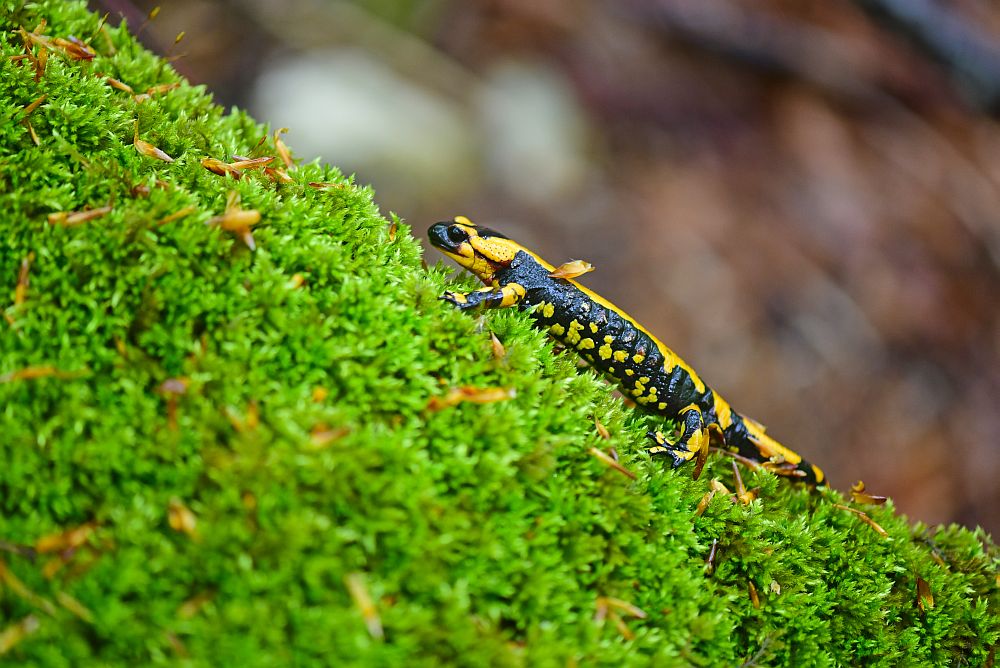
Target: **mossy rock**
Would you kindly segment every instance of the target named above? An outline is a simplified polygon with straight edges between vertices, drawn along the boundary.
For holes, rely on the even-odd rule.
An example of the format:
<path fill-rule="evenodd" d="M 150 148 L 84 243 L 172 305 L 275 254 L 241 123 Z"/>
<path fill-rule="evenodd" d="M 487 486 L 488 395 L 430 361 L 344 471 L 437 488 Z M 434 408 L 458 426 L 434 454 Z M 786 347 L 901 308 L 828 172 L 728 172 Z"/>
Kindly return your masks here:
<path fill-rule="evenodd" d="M 997 548 L 981 530 L 911 525 L 890 506 L 859 506 L 828 490 L 810 490 L 760 471 L 742 473 L 758 497 L 746 505 L 720 492 L 698 513 L 713 476 L 734 488 L 731 460 L 713 454 L 700 481 L 645 455 L 648 418 L 622 405 L 609 388 L 510 311 L 470 319 L 436 299 L 448 285 L 447 267 L 425 268 L 406 224 L 381 217 L 370 192 L 325 164 L 283 165 L 273 134 L 238 110 L 225 114 L 204 90 L 182 80 L 169 66 L 75 2 L 2 0 L 0 91 L 0 663 L 29 666 L 136 665 L 274 666 L 279 665 L 985 665 L 992 662 L 1000 628 Z M 433 408 L 432 399 L 465 387 L 511 389 L 509 400 Z M 229 160 L 277 155 L 268 168 L 247 166 L 239 179 L 206 170 L 203 159 Z M 591 454 L 612 447 L 634 480 Z M 250 228 L 231 211 L 259 211 L 260 222 Z M 506 344 L 505 356 L 494 355 L 490 332 Z M 613 435 L 605 442 L 594 428 L 595 416 Z M 844 506 L 866 512 L 880 531 Z M 69 39 L 89 41 L 94 57 Z"/>

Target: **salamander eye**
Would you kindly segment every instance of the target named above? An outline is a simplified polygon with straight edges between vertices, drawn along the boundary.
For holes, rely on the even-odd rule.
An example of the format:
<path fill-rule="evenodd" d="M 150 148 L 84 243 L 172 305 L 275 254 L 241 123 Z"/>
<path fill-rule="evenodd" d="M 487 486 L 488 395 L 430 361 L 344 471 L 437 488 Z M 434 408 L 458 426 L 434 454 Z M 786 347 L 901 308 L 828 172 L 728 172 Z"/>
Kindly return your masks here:
<path fill-rule="evenodd" d="M 469 240 L 469 236 L 467 232 L 461 228 L 453 225 L 447 229 L 448 240 L 457 245 Z"/>

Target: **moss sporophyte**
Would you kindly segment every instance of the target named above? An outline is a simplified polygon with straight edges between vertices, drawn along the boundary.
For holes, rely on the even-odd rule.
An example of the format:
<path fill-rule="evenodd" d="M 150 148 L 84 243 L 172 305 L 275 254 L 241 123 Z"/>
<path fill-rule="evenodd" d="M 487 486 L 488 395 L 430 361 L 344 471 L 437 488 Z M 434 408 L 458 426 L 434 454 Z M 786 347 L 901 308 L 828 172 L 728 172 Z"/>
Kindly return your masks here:
<path fill-rule="evenodd" d="M 299 164 L 277 133 L 237 110 L 225 112 L 120 27 L 114 28 L 79 2 L 0 0 L 0 549 L 0 665 L 170 665 L 989 665 L 1000 629 L 996 547 L 982 531 L 912 524 L 862 489 L 851 499 L 711 454 L 698 480 L 648 455 L 645 432 L 665 425 L 623 403 L 592 371 L 577 372 L 576 355 L 558 353 L 527 315 L 508 308 L 471 319 L 437 298 L 446 291 L 466 294 L 472 281 L 449 282 L 447 266 L 422 267 L 419 248 L 405 222 L 381 218 L 371 193 L 322 163 Z"/>

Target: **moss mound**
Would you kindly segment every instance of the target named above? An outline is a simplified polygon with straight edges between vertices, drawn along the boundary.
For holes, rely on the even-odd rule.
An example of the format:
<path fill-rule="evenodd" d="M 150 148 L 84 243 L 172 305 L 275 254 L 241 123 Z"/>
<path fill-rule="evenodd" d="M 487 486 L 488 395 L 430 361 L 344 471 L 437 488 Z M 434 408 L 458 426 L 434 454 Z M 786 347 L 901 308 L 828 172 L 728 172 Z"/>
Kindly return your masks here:
<path fill-rule="evenodd" d="M 622 406 L 607 386 L 559 353 L 517 313 L 494 313 L 477 322 L 436 300 L 447 284 L 445 268 L 424 269 L 407 227 L 381 218 L 370 193 L 323 164 L 284 166 L 273 135 L 239 111 L 226 114 L 120 29 L 102 28 L 81 2 L 0 0 L 0 310 L 0 663 L 23 665 L 488 665 L 982 665 L 991 661 L 1000 631 L 997 548 L 979 531 L 911 526 L 888 506 L 858 506 L 829 491 L 811 492 L 761 471 L 743 473 L 759 497 L 747 505 L 718 492 L 700 515 L 695 510 L 714 476 L 734 488 L 731 460 L 713 456 L 700 482 L 644 455 L 646 418 Z M 429 408 L 431 400 L 463 387 L 514 389 L 512 399 Z M 203 159 L 229 161 L 278 155 L 267 167 L 244 163 L 240 180 L 205 169 Z M 592 455 L 614 445 L 633 480 Z M 886 537 L 842 505 L 860 508 L 885 530 Z M 505 356 L 493 354 L 490 331 L 506 344 Z M 610 443 L 595 432 L 594 416 L 611 430 Z"/>

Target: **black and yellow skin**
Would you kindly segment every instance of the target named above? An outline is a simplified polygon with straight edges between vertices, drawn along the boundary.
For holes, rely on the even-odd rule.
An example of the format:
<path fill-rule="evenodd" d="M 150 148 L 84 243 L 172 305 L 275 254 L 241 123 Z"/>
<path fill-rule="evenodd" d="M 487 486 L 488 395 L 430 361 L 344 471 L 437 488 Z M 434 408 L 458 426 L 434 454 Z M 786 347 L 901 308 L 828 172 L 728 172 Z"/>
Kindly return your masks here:
<path fill-rule="evenodd" d="M 757 462 L 771 462 L 775 471 L 813 485 L 825 483 L 822 471 L 767 435 L 760 424 L 733 411 L 682 359 L 621 309 L 572 280 L 550 277 L 554 267 L 504 235 L 474 224 L 461 215 L 453 221 L 436 223 L 428 231 L 430 243 L 480 278 L 487 287 L 470 293 L 446 292 L 441 298 L 464 310 L 517 306 L 531 313 L 537 325 L 620 385 L 622 392 L 648 410 L 678 421 L 682 432 L 674 444 L 658 431 L 648 433 L 655 443 L 650 449 L 650 453 L 671 455 L 674 468 L 697 457 L 694 477 L 698 478 L 713 434 L 729 450 Z"/>

